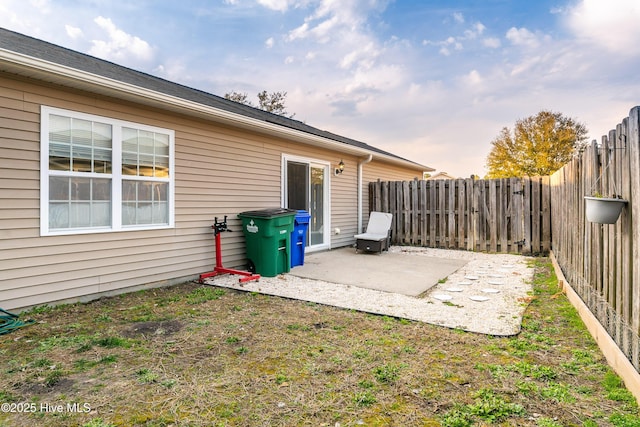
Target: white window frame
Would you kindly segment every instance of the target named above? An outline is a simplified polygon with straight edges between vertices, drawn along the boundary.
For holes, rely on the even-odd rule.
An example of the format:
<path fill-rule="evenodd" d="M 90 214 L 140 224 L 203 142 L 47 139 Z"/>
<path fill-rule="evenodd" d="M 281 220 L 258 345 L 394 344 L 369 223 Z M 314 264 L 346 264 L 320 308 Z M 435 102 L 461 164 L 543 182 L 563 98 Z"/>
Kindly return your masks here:
<path fill-rule="evenodd" d="M 331 208 L 331 163 L 328 161 L 288 154 L 283 153 L 281 160 L 281 207 L 287 207 L 287 162 L 291 161 L 294 162 L 305 163 L 312 167 L 324 167 L 326 174 L 325 178 L 323 199 L 325 223 L 323 225 L 323 233 L 326 239 L 324 243 L 306 247 L 305 252 L 310 253 L 324 250 L 331 249 Z"/>
<path fill-rule="evenodd" d="M 175 130 L 162 128 L 69 110 L 41 105 L 40 144 L 40 236 L 104 233 L 140 230 L 168 229 L 175 227 Z M 112 126 L 112 174 L 106 174 L 86 172 L 67 172 L 49 171 L 49 118 L 51 114 L 104 123 Z M 61 176 L 91 178 L 107 178 L 111 180 L 111 225 L 104 227 L 84 227 L 49 230 L 49 176 Z M 169 138 L 169 178 L 142 177 L 122 175 L 122 127 L 132 128 L 159 133 L 167 134 Z M 130 180 L 152 181 L 168 183 L 168 224 L 122 225 L 122 180 Z"/>

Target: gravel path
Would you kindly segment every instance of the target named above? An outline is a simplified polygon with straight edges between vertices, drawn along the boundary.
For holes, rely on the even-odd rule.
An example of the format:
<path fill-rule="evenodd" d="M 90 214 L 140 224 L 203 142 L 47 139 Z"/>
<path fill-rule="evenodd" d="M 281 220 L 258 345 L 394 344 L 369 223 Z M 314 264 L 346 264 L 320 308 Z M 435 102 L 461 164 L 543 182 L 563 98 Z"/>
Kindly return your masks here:
<path fill-rule="evenodd" d="M 467 264 L 448 277 L 445 283 L 438 284 L 419 297 L 411 297 L 405 295 L 297 277 L 292 274 L 283 274 L 273 278 L 263 277 L 258 281 L 238 284 L 238 276 L 219 276 L 204 280 L 210 285 L 307 301 L 349 309 L 414 320 L 467 331 L 498 336 L 510 336 L 520 332 L 522 317 L 531 297 L 533 269 L 527 266 L 529 258 L 517 255 L 477 253 L 462 251 L 394 246 L 390 248 L 390 252 L 407 254 L 405 256 L 425 256 L 468 260 Z"/>

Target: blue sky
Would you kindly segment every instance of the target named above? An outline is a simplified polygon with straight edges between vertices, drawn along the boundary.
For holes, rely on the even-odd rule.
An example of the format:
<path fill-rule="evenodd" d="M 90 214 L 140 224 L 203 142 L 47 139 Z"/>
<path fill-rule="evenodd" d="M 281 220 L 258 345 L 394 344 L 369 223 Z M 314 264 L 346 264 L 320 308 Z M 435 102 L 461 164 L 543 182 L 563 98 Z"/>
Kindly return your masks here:
<path fill-rule="evenodd" d="M 587 125 L 591 138 L 599 140 L 640 103 L 640 85 L 637 78 L 640 63 L 640 2 L 636 0 L 475 0 L 471 1 L 335 0 L 1 0 L 0 5 L 0 26 L 221 96 L 230 91 L 246 92 L 254 103 L 261 90 L 287 92 L 286 107 L 298 119 L 316 127 L 354 138 L 456 176 L 485 175 L 485 159 L 499 130 L 544 109 L 560 112 Z"/>

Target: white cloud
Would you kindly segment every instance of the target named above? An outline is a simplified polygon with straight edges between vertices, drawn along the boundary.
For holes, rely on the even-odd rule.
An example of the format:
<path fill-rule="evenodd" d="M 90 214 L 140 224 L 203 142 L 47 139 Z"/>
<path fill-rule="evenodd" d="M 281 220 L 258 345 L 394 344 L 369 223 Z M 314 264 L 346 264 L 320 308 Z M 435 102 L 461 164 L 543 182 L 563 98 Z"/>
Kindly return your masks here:
<path fill-rule="evenodd" d="M 164 78 L 173 81 L 187 82 L 192 78 L 189 73 L 189 71 L 186 64 L 178 59 L 170 59 L 166 63 L 157 65 L 153 70 L 156 73 Z"/>
<path fill-rule="evenodd" d="M 50 3 L 51 4 L 50 0 L 30 0 L 29 2 L 32 7 L 44 14 L 49 14 L 51 11 Z"/>
<path fill-rule="evenodd" d="M 314 8 L 310 9 L 303 22 L 288 32 L 285 40 L 290 43 L 292 49 L 306 49 L 296 57 L 303 57 L 308 61 L 313 60 L 313 70 L 308 71 L 318 78 L 308 77 L 313 84 L 307 83 L 306 91 L 317 91 L 327 97 L 324 102 L 332 108 L 332 114 L 359 115 L 379 92 L 404 81 L 402 67 L 397 65 L 398 59 L 392 53 L 403 42 L 394 37 L 384 42 L 373 33 L 370 18 L 377 10 L 381 10 L 388 0 L 319 0 Z"/>
<path fill-rule="evenodd" d="M 444 56 L 450 56 L 452 52 L 452 49 L 456 51 L 462 51 L 464 47 L 462 42 L 474 40 L 475 39 L 482 35 L 486 28 L 481 22 L 475 22 L 469 29 L 465 30 L 462 36 L 450 36 L 441 41 L 437 41 L 423 40 L 422 44 L 426 46 L 428 45 L 439 46 L 439 53 Z"/>
<path fill-rule="evenodd" d="M 265 47 L 267 47 L 269 49 L 273 48 L 275 41 L 273 37 L 269 37 L 265 42 Z"/>
<path fill-rule="evenodd" d="M 477 70 L 474 69 L 465 76 L 465 82 L 470 85 L 473 86 L 477 86 L 482 83 L 482 78 L 480 74 Z"/>
<path fill-rule="evenodd" d="M 41 32 L 41 27 L 42 17 L 50 12 L 49 2 L 40 0 L 27 1 L 21 0 L 2 0 L 0 3 L 0 26 L 11 30 L 20 32 L 25 34 L 36 35 Z"/>
<path fill-rule="evenodd" d="M 65 29 L 68 36 L 73 39 L 78 39 L 82 37 L 83 36 L 83 32 L 80 28 L 74 27 L 70 25 L 65 25 Z"/>
<path fill-rule="evenodd" d="M 452 14 L 454 21 L 458 23 L 464 23 L 465 21 L 463 14 L 459 12 L 456 12 Z"/>
<path fill-rule="evenodd" d="M 290 4 L 295 3 L 295 1 L 285 0 L 257 0 L 258 4 L 259 4 L 269 9 L 284 12 L 289 8 Z"/>
<path fill-rule="evenodd" d="M 327 19 L 323 20 L 314 26 L 309 23 L 313 23 L 313 18 L 307 18 L 304 23 L 290 32 L 288 38 L 289 41 L 293 41 L 297 39 L 301 39 L 310 38 L 321 43 L 326 43 L 339 34 L 338 28 L 341 24 L 339 16 L 332 16 Z"/>
<path fill-rule="evenodd" d="M 506 34 L 506 38 L 514 45 L 523 46 L 531 48 L 536 48 L 541 44 L 537 36 L 526 28 L 517 28 L 513 27 L 508 30 Z"/>
<path fill-rule="evenodd" d="M 501 42 L 500 39 L 496 38 L 487 38 L 483 39 L 483 44 L 485 47 L 494 48 L 498 48 L 501 46 Z"/>
<path fill-rule="evenodd" d="M 381 52 L 373 42 L 370 42 L 350 52 L 345 55 L 340 63 L 340 68 L 349 69 L 355 66 L 359 69 L 369 69 L 373 67 L 376 59 L 380 56 Z"/>
<path fill-rule="evenodd" d="M 543 62 L 543 58 L 539 56 L 527 56 L 520 62 L 516 64 L 511 67 L 510 75 L 515 76 L 527 73 L 534 69 Z"/>
<path fill-rule="evenodd" d="M 474 39 L 483 33 L 486 28 L 482 23 L 478 22 L 471 27 L 471 29 L 465 31 L 464 34 L 464 39 Z"/>
<path fill-rule="evenodd" d="M 321 22 L 315 27 L 311 31 L 311 35 L 321 42 L 324 43 L 328 42 L 333 36 L 337 35 L 340 29 L 339 27 L 344 26 L 344 23 L 341 22 L 340 17 L 335 15 Z"/>
<path fill-rule="evenodd" d="M 395 65 L 383 65 L 373 69 L 356 71 L 354 77 L 345 88 L 345 93 L 355 93 L 371 91 L 378 92 L 387 91 L 397 86 L 400 82 L 404 81 L 402 68 Z"/>
<path fill-rule="evenodd" d="M 451 54 L 451 49 L 453 49 L 457 51 L 459 51 L 463 50 L 463 45 L 459 42 L 453 37 L 449 37 L 448 39 L 438 44 L 442 47 L 440 48 L 439 53 L 445 56 L 450 56 Z"/>
<path fill-rule="evenodd" d="M 136 36 L 131 35 L 118 28 L 110 19 L 99 16 L 93 20 L 98 26 L 107 32 L 109 38 L 107 41 L 97 40 L 92 40 L 92 46 L 89 50 L 90 54 L 101 58 L 121 63 L 126 63 L 130 61 L 139 62 L 149 62 L 154 56 L 153 50 L 149 44 L 145 41 Z"/>
<path fill-rule="evenodd" d="M 293 30 L 290 31 L 287 37 L 288 41 L 293 41 L 293 40 L 306 38 L 308 35 L 309 26 L 308 22 L 306 22 L 301 25 Z"/>
<path fill-rule="evenodd" d="M 289 32 L 288 40 L 292 41 L 298 39 L 310 38 L 322 43 L 326 43 L 330 40 L 340 40 L 344 39 L 347 33 L 362 34 L 366 32 L 366 24 L 369 16 L 372 12 L 382 8 L 389 0 L 354 0 L 350 1 L 330 0 L 320 0 L 316 8 L 305 18 L 304 23 Z M 290 0 L 290 3 L 294 3 L 294 0 Z"/>
<path fill-rule="evenodd" d="M 640 53 L 640 24 L 640 3 L 636 0 L 610 0 L 606 1 L 594 0 L 582 0 L 574 7 L 569 9 L 567 15 L 567 23 L 570 29 L 580 38 L 604 48 L 614 53 L 625 55 L 635 55 Z"/>

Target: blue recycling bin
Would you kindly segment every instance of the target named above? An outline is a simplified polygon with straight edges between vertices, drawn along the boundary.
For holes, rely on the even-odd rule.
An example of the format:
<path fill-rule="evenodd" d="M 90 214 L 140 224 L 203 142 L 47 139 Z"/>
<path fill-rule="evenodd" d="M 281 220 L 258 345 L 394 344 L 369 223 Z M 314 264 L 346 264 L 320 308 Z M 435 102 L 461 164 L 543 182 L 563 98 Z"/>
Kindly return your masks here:
<path fill-rule="evenodd" d="M 294 228 L 291 234 L 290 243 L 291 241 L 291 267 L 302 265 L 304 264 L 304 258 L 307 238 L 307 234 L 310 217 L 310 214 L 304 210 L 298 210 L 294 219 Z"/>

